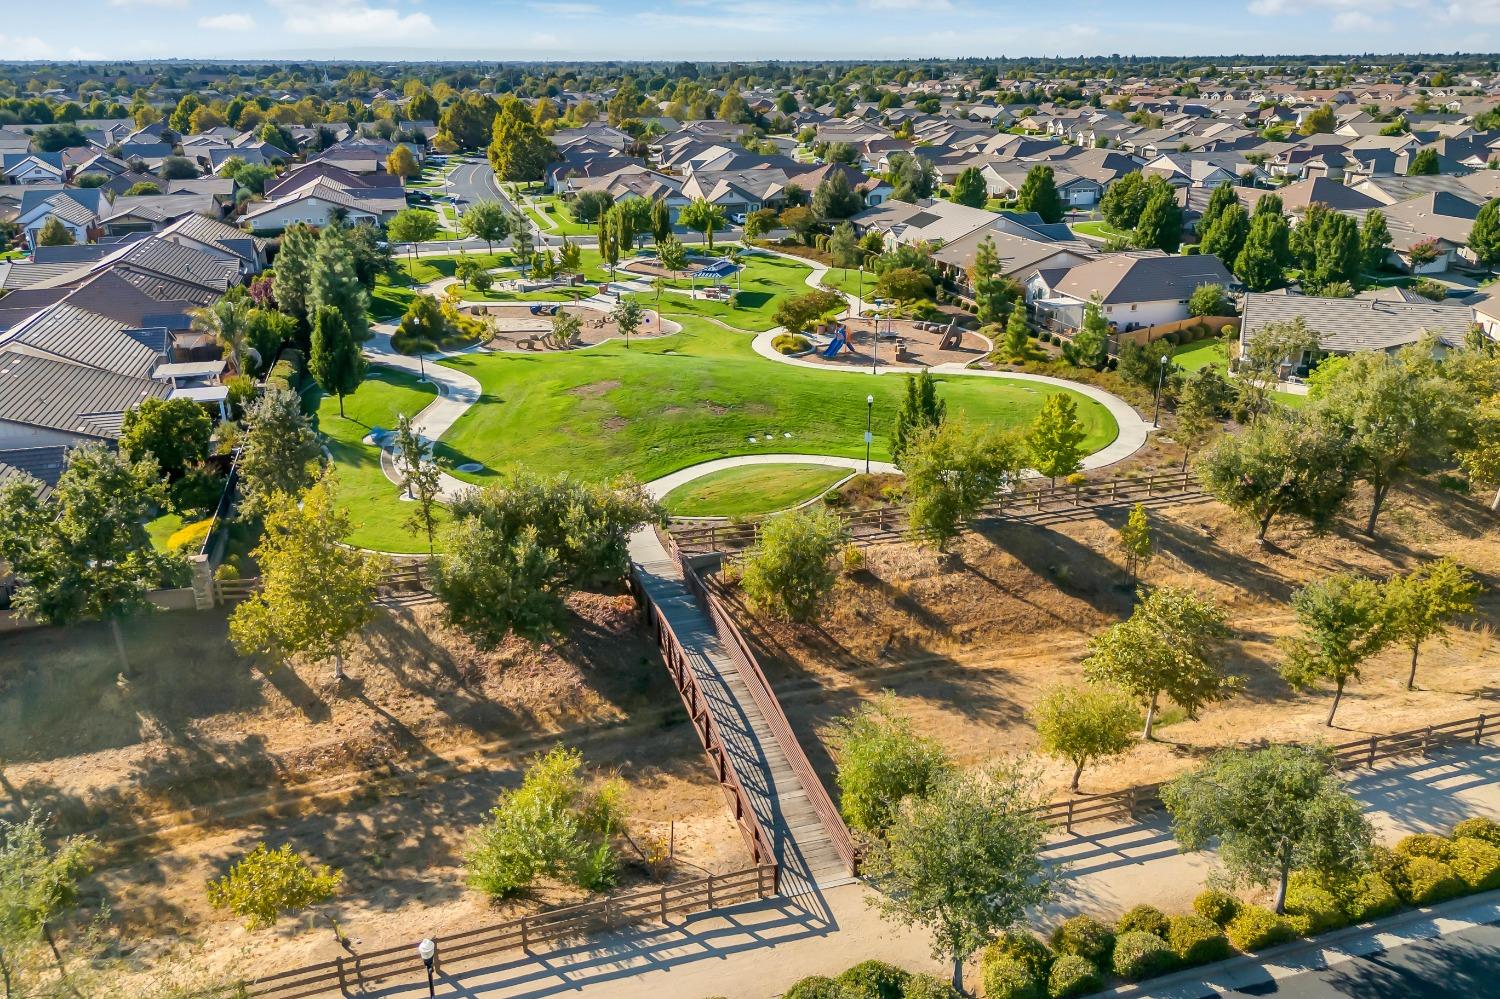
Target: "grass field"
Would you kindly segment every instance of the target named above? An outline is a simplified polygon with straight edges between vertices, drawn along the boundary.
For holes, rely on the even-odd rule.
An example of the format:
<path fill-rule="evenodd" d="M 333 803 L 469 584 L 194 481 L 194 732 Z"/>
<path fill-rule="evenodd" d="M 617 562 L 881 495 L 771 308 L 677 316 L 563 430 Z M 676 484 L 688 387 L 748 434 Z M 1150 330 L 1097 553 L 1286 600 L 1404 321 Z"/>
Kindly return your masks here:
<path fill-rule="evenodd" d="M 784 258 L 759 255 L 748 255 L 742 259 L 743 269 L 737 282 L 733 278 L 727 282 L 728 287 L 740 289 L 734 304 L 663 294 L 661 310 L 669 315 L 676 314 L 713 318 L 737 328 L 760 332 L 777 326 L 773 316 L 781 297 L 801 294 L 811 290 L 805 283 L 811 268 L 806 264 Z M 687 279 L 666 280 L 666 287 L 687 290 L 693 286 Z M 655 294 L 638 296 L 644 305 L 655 306 Z"/>
<path fill-rule="evenodd" d="M 350 510 L 353 529 L 346 540 L 363 547 L 392 552 L 426 551 L 425 539 L 402 528 L 402 523 L 414 508 L 398 500 L 397 489 L 380 470 L 379 449 L 362 441 L 372 428 L 392 429 L 399 414 L 415 415 L 435 397 L 435 386 L 421 383 L 415 376 L 385 368 L 373 367 L 357 391 L 344 399 L 344 417 L 340 417 L 337 397 L 322 397 L 317 406 L 317 429 L 324 435 L 337 472 L 341 502 Z"/>
<path fill-rule="evenodd" d="M 684 517 L 736 517 L 772 513 L 814 498 L 850 474 L 847 469 L 803 463 L 742 466 L 715 472 L 685 484 L 670 492 L 663 501 L 671 514 Z"/>
<path fill-rule="evenodd" d="M 1228 360 L 1228 345 L 1217 338 L 1209 338 L 1192 343 L 1175 346 L 1171 353 L 1173 361 L 1187 372 L 1195 372 L 1206 366 L 1216 366 L 1222 373 L 1227 372 Z"/>
<path fill-rule="evenodd" d="M 574 221 L 566 202 L 553 194 L 537 198 L 538 209 L 530 202 L 523 203 L 523 207 L 527 215 L 540 226 L 543 231 L 552 234 L 572 236 L 585 236 L 597 234 L 597 225 Z"/>
<path fill-rule="evenodd" d="M 862 281 L 859 270 L 854 269 L 829 268 L 820 281 L 823 286 L 868 299 L 873 298 L 876 275 L 870 271 L 865 272 Z"/>
<path fill-rule="evenodd" d="M 612 342 L 580 354 L 470 355 L 441 362 L 472 374 L 483 385 L 483 403 L 462 416 L 439 445 L 439 456 L 454 465 L 473 461 L 486 465 L 486 472 L 461 476 L 479 482 L 521 466 L 545 474 L 568 472 L 598 479 L 629 473 L 644 481 L 710 459 L 769 449 L 862 457 L 866 393 L 876 396 L 875 456 L 888 457 L 888 435 L 905 379 L 802 368 L 772 363 L 754 353 L 746 338 L 689 316 L 677 315 L 684 332 L 652 341 L 636 341 L 630 349 Z M 1049 394 L 1063 390 L 1021 382 L 958 377 L 937 380 L 951 419 L 962 414 L 977 422 L 1020 428 L 1032 420 Z M 1076 395 L 1081 416 L 1090 430 L 1085 445 L 1095 451 L 1113 441 L 1118 429 L 1101 404 Z M 775 439 L 774 445 L 750 444 L 751 437 Z"/>
<path fill-rule="evenodd" d="M 1085 235 L 1107 240 L 1116 239 L 1127 240 L 1132 236 L 1130 232 L 1115 229 L 1102 221 L 1094 221 L 1092 222 L 1084 222 L 1070 223 L 1070 227 L 1076 234 Z"/>

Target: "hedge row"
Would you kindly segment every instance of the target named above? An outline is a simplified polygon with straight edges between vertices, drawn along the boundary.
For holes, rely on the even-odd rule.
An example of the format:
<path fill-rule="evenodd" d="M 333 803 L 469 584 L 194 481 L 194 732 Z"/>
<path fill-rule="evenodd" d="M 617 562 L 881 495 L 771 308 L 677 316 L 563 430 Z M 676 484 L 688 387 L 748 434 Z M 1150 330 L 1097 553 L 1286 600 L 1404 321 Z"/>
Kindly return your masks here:
<path fill-rule="evenodd" d="M 795 983 L 784 995 L 784 999 L 962 999 L 961 995 L 946 981 L 925 973 L 913 974 L 893 965 L 875 960 L 868 960 L 855 965 L 836 977 L 810 976 Z"/>
<path fill-rule="evenodd" d="M 1111 925 L 1087 915 L 1072 916 L 1053 929 L 1048 945 L 1027 933 L 1008 933 L 989 946 L 981 955 L 981 977 L 986 999 L 1066 999 L 1099 990 L 1107 976 L 1135 982 L 1173 970 L 1216 962 L 1240 952 L 1252 953 L 1304 936 L 1310 936 L 1388 915 L 1405 906 L 1424 906 L 1469 893 L 1500 888 L 1500 822 L 1476 817 L 1456 824 L 1447 836 L 1420 834 L 1408 836 L 1389 849 L 1377 847 L 1369 870 L 1339 878 L 1308 871 L 1295 872 L 1289 882 L 1284 915 L 1242 901 L 1225 891 L 1206 889 L 1193 902 L 1194 913 L 1169 916 L 1152 906 L 1136 905 Z"/>

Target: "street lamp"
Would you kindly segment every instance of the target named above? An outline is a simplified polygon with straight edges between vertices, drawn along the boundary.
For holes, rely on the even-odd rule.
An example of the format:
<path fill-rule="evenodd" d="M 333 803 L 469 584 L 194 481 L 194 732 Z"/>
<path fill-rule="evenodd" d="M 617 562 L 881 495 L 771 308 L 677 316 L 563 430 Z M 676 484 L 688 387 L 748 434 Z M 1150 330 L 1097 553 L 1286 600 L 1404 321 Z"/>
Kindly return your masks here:
<path fill-rule="evenodd" d="M 1159 370 L 1155 393 L 1153 420 L 1153 427 L 1159 427 L 1159 414 L 1161 394 L 1163 385 L 1165 371 L 1170 359 L 1167 355 L 1163 355 L 1160 359 Z"/>
<path fill-rule="evenodd" d="M 419 380 L 424 384 L 428 381 L 425 374 L 425 351 L 418 351 L 420 376 Z"/>
<path fill-rule="evenodd" d="M 859 293 L 857 296 L 855 306 L 855 313 L 856 317 L 861 317 L 861 310 L 863 290 L 863 267 L 861 263 L 858 269 L 859 283 Z"/>
<path fill-rule="evenodd" d="M 435 996 L 434 975 L 434 967 L 437 949 L 435 943 L 429 938 L 424 938 L 419 944 L 417 949 L 419 956 L 424 964 L 427 974 L 430 998 Z"/>
<path fill-rule="evenodd" d="M 872 428 L 874 398 L 872 394 L 867 396 L 867 428 L 865 432 L 864 438 L 866 446 L 866 455 L 865 474 L 870 474 L 871 468 L 870 454 L 873 437 Z"/>

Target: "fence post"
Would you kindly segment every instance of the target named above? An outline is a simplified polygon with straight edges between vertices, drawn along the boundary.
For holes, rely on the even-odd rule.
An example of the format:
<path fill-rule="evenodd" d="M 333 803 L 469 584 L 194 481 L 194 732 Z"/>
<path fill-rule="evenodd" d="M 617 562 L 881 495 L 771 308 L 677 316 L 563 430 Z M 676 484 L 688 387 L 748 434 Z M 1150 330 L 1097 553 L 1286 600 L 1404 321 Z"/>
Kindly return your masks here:
<path fill-rule="evenodd" d="M 1371 735 L 1369 742 L 1367 764 L 1367 768 L 1372 768 L 1374 764 L 1377 750 L 1378 736 Z"/>
<path fill-rule="evenodd" d="M 1118 479 L 1111 480 L 1111 487 L 1110 500 L 1112 504 L 1116 501 L 1118 489 Z"/>
<path fill-rule="evenodd" d="M 715 876 L 711 873 L 708 878 L 707 891 L 707 908 L 711 910 L 714 906 L 714 884 Z"/>
<path fill-rule="evenodd" d="M 1149 497 L 1153 495 L 1155 475 L 1153 472 L 1152 474 L 1148 476 L 1146 484 L 1147 488 L 1147 496 Z"/>
<path fill-rule="evenodd" d="M 191 588 L 193 593 L 195 609 L 202 611 L 212 609 L 215 605 L 214 583 L 211 564 L 207 555 L 197 554 L 189 558 L 191 573 Z"/>
<path fill-rule="evenodd" d="M 660 917 L 663 924 L 667 924 L 669 915 L 667 905 L 667 889 L 664 884 L 660 890 Z"/>
<path fill-rule="evenodd" d="M 1476 745 L 1480 744 L 1483 737 L 1486 719 L 1486 715 L 1482 712 L 1478 717 L 1474 739 Z"/>
<path fill-rule="evenodd" d="M 1073 823 L 1075 800 L 1070 798 L 1068 801 L 1068 806 L 1065 821 L 1065 827 L 1067 832 L 1071 834 L 1073 827 Z"/>
<path fill-rule="evenodd" d="M 343 955 L 339 955 L 336 959 L 338 981 L 341 992 L 346 991 L 347 987 L 344 965 L 344 959 Z"/>
<path fill-rule="evenodd" d="M 1422 755 L 1428 755 L 1430 751 L 1430 747 L 1433 730 L 1432 726 L 1428 726 L 1425 731 L 1423 736 L 1422 751 Z"/>

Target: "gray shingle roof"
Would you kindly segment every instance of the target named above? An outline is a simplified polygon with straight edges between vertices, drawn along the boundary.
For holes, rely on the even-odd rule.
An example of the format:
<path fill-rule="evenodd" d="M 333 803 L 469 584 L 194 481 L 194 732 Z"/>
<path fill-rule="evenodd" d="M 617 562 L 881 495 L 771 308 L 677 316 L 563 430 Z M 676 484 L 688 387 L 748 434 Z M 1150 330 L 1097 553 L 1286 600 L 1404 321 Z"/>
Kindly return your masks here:
<path fill-rule="evenodd" d="M 1373 350 L 1389 351 L 1416 341 L 1429 331 L 1437 333 L 1442 341 L 1452 347 L 1461 344 L 1473 323 L 1472 308 L 1433 304 L 1409 303 L 1364 299 L 1342 299 L 1307 296 L 1251 293 L 1245 297 L 1241 335 L 1242 340 L 1271 323 L 1288 322 L 1300 316 L 1309 328 L 1317 332 L 1323 350 L 1345 353 Z"/>
<path fill-rule="evenodd" d="M 162 353 L 126 333 L 119 321 L 63 303 L 45 310 L 17 330 L 6 342 L 61 359 L 134 377 L 149 377 Z"/>
<path fill-rule="evenodd" d="M 124 412 L 147 398 L 166 398 L 172 390 L 168 384 L 69 363 L 0 349 L 0 420 L 45 427 L 65 432 L 100 438 L 118 437 L 120 420 Z"/>
<path fill-rule="evenodd" d="M 1216 284 L 1227 287 L 1233 282 L 1232 277 L 1217 257 L 1211 254 L 1181 256 L 1173 255 L 1138 256 L 1131 254 L 1111 254 L 1071 269 L 1052 289 L 1083 301 L 1098 293 L 1104 304 L 1178 300 L 1186 300 L 1200 284 Z"/>

